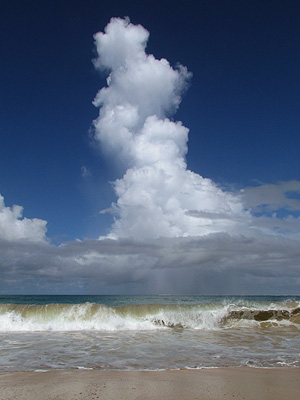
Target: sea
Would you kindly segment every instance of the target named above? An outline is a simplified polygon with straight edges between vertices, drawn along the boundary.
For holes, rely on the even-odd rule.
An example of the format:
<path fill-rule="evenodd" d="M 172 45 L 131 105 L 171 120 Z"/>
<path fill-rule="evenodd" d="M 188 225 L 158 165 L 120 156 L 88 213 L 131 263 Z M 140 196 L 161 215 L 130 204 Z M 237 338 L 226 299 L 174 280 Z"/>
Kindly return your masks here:
<path fill-rule="evenodd" d="M 0 372 L 15 371 L 37 371 L 82 369 L 123 370 L 149 370 L 214 368 L 232 366 L 247 366 L 257 368 L 300 367 L 300 296 L 190 296 L 160 295 L 150 296 L 68 295 L 50 296 L 40 295 L 2 296 L 0 298 Z"/>

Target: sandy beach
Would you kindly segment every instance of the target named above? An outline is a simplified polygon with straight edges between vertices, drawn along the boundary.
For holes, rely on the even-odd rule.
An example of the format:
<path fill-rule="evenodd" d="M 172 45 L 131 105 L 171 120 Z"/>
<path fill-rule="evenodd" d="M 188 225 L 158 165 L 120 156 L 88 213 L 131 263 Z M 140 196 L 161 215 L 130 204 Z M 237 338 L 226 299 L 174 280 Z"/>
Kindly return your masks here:
<path fill-rule="evenodd" d="M 227 368 L 191 370 L 143 371 L 101 371 L 97 370 L 83 371 L 16 372 L 0 374 L 0 400 L 77 400 L 116 399 L 131 400 L 135 399 L 190 400 L 200 399 L 205 400 L 233 399 L 244 400 L 298 400 L 300 391 L 300 368 L 261 369 L 244 367 L 242 368 Z"/>

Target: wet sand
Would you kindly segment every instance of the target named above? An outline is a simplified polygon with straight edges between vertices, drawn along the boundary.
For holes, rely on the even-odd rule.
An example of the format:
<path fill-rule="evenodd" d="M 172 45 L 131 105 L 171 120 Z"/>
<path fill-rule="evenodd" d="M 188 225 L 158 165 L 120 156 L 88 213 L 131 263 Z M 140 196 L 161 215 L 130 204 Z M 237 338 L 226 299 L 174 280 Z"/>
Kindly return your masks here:
<path fill-rule="evenodd" d="M 245 367 L 241 368 L 229 368 L 194 370 L 150 371 L 134 371 L 130 372 L 120 371 L 77 371 L 19 372 L 4 373 L 0 374 L 0 400 L 94 400 L 98 399 L 113 400 L 132 400 L 136 399 L 147 400 L 196 400 L 217 400 L 221 399 L 252 400 L 298 400 L 300 391 L 300 368 L 261 369 Z"/>

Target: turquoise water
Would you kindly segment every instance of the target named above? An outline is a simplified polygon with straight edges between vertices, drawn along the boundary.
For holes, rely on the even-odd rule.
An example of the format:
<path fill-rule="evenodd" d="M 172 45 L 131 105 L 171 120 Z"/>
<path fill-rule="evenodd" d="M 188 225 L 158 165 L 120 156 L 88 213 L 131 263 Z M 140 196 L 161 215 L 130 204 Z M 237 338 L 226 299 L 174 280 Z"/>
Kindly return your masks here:
<path fill-rule="evenodd" d="M 177 368 L 197 368 L 246 365 L 257 367 L 300 366 L 300 297 L 266 296 L 183 296 L 162 295 L 158 296 L 0 296 L 0 371 L 66 369 L 110 369 L 135 370 Z"/>

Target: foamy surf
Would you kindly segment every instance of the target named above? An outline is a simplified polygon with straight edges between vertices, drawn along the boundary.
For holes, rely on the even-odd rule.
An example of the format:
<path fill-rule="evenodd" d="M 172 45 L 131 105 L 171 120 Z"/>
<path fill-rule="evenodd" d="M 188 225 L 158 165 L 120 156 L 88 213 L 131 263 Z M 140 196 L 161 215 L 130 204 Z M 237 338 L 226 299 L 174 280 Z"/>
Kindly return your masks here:
<path fill-rule="evenodd" d="M 27 304 L 0 304 L 0 332 L 12 332 L 25 331 L 29 332 L 48 331 L 81 331 L 85 330 L 108 331 L 149 331 L 161 329 L 178 329 L 215 330 L 228 329 L 239 326 L 255 327 L 260 326 L 266 328 L 280 326 L 292 326 L 300 329 L 300 307 L 291 302 L 276 308 L 271 303 L 258 307 L 252 305 L 219 303 L 186 305 L 180 304 L 146 304 L 114 306 L 86 302 L 82 304 L 45 304 L 41 305 Z"/>
<path fill-rule="evenodd" d="M 208 368 L 245 365 L 255 367 L 265 367 L 300 366 L 300 354 L 294 350 L 300 347 L 299 322 L 299 313 L 300 298 L 267 297 L 173 296 L 0 296 L 0 371 L 71 369 L 138 370 L 153 370 L 187 368 Z"/>

